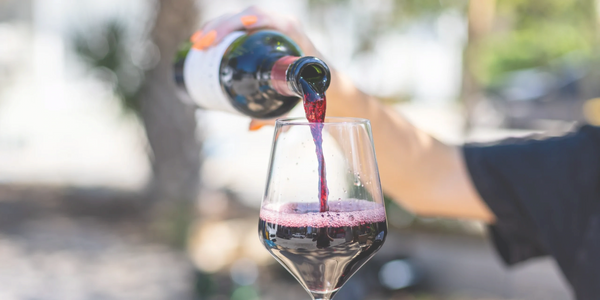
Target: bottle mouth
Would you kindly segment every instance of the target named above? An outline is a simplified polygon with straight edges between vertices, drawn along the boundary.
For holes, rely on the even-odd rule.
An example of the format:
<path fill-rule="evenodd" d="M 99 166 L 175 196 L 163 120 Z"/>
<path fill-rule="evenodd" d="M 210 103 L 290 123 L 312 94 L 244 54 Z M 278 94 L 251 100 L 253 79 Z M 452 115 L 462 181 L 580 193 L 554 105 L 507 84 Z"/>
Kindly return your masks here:
<path fill-rule="evenodd" d="M 318 58 L 309 56 L 298 58 L 290 67 L 287 74 L 289 82 L 297 83 L 300 78 L 303 79 L 314 87 L 316 91 L 321 93 L 326 91 L 330 84 L 330 79 L 331 75 L 327 64 Z M 295 92 L 302 96 L 302 92 L 299 86 L 295 86 Z"/>
<path fill-rule="evenodd" d="M 324 93 L 330 85 L 330 79 L 331 75 L 328 66 L 321 60 L 315 57 L 307 56 L 303 57 L 289 56 L 284 56 L 275 62 L 271 70 L 271 84 L 274 90 L 280 94 L 286 96 L 302 97 L 304 95 L 300 82 L 302 80 L 309 84 L 317 93 Z"/>

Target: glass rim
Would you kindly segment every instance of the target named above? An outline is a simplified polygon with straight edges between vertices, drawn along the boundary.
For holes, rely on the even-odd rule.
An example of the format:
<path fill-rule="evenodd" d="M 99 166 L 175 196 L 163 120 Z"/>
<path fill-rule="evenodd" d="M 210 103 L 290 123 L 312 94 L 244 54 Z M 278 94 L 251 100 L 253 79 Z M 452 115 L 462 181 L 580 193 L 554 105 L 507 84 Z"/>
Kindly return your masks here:
<path fill-rule="evenodd" d="M 315 122 L 310 122 L 304 117 L 295 117 L 291 118 L 286 118 L 276 119 L 276 125 L 279 126 L 300 125 L 321 124 L 328 125 L 351 124 L 368 124 L 371 122 L 367 119 L 362 118 L 346 117 L 325 117 L 325 121 L 323 123 Z"/>

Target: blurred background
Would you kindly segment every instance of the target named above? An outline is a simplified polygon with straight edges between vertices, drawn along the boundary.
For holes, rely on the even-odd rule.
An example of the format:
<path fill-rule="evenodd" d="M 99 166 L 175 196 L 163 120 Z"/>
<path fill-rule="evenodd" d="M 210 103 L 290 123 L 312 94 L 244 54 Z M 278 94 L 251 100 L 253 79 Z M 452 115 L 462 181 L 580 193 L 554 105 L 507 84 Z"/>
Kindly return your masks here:
<path fill-rule="evenodd" d="M 0 0 L 0 299 L 210 299 L 214 300 L 309 299 L 298 283 L 260 246 L 256 231 L 258 211 L 264 187 L 273 128 L 248 132 L 248 118 L 215 112 L 192 110 L 177 99 L 169 73 L 175 51 L 204 21 L 254 5 L 299 16 L 317 47 L 335 68 L 350 75 L 360 88 L 375 96 L 442 141 L 458 144 L 471 141 L 485 141 L 540 132 L 561 133 L 581 121 L 600 124 L 599 48 L 600 44 L 600 0 L 474 0 L 314 0 L 292 1 L 260 0 L 127 0 Z M 484 225 L 476 222 L 418 218 L 388 200 L 388 215 L 391 233 L 381 252 L 338 293 L 338 299 L 573 299 L 553 260 L 538 259 L 505 269 L 486 238 Z M 291 115 L 303 115 L 300 105 Z"/>

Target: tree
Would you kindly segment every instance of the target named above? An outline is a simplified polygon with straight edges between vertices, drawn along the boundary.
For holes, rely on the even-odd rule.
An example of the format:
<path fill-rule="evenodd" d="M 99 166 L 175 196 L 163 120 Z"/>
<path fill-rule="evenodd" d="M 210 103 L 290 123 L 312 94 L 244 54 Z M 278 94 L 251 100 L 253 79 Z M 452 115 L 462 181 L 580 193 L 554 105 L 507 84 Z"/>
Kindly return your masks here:
<path fill-rule="evenodd" d="M 139 94 L 140 113 L 152 151 L 151 155 L 154 176 L 151 188 L 153 198 L 157 200 L 176 201 L 188 201 L 196 199 L 200 178 L 200 145 L 196 133 L 195 110 L 178 99 L 172 77 L 172 59 L 175 55 L 181 42 L 188 39 L 197 23 L 198 12 L 194 0 L 183 0 L 177 1 L 159 0 L 156 21 L 151 33 L 151 40 L 157 47 L 160 53 L 160 60 L 156 66 L 145 72 L 145 80 Z"/>
<path fill-rule="evenodd" d="M 496 7 L 496 0 L 478 0 L 476 1 L 470 1 L 467 14 L 468 28 L 467 30 L 468 36 L 467 42 L 463 51 L 463 65 L 461 95 L 464 110 L 465 118 L 464 130 L 467 132 L 471 129 L 473 120 L 473 114 L 478 103 L 484 96 L 484 92 L 479 78 L 475 69 L 478 63 L 478 56 L 482 41 L 490 32 L 492 28 Z"/>
<path fill-rule="evenodd" d="M 475 107 L 490 91 L 503 87 L 516 72 L 526 70 L 533 70 L 547 74 L 564 74 L 566 68 L 585 70 L 588 74 L 583 83 L 587 92 L 581 93 L 580 97 L 597 96 L 597 71 L 598 33 L 598 20 L 595 0 L 550 0 L 546 1 L 518 0 L 497 1 L 493 0 L 470 1 L 468 17 L 469 27 L 469 37 L 464 53 L 463 85 L 462 96 L 467 114 L 467 130 L 469 129 Z"/>
<path fill-rule="evenodd" d="M 195 109 L 185 104 L 177 97 L 172 71 L 173 59 L 181 43 L 187 40 L 196 27 L 198 12 L 194 0 L 156 0 L 156 9 L 149 35 L 135 36 L 124 22 L 115 20 L 108 22 L 93 32 L 76 35 L 73 40 L 76 51 L 92 68 L 103 74 L 102 78 L 113 86 L 114 92 L 126 112 L 132 112 L 143 124 L 150 147 L 148 155 L 152 165 L 153 177 L 147 189 L 150 200 L 154 203 L 191 203 L 197 196 L 200 179 L 201 155 L 201 144 L 196 133 Z M 99 45 L 98 40 L 107 42 Z"/>

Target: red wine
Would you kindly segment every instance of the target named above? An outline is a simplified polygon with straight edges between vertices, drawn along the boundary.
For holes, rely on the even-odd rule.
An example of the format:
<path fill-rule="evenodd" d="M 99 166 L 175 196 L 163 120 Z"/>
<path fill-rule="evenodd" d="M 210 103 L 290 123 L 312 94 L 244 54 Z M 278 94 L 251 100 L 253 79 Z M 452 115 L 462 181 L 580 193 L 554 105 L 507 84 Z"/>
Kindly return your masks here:
<path fill-rule="evenodd" d="M 261 209 L 259 227 L 260 239 L 268 250 L 286 269 L 292 273 L 305 288 L 311 292 L 325 294 L 334 293 L 367 261 L 372 257 L 383 244 L 387 233 L 385 210 L 382 204 L 361 200 L 350 199 L 330 202 L 328 212 L 321 212 L 317 203 L 287 203 L 282 205 L 268 204 Z"/>
<path fill-rule="evenodd" d="M 327 201 L 328 197 L 328 190 L 326 176 L 326 170 L 322 146 L 322 131 L 326 108 L 326 98 L 324 92 L 319 92 L 315 86 L 307 81 L 303 77 L 299 80 L 303 91 L 303 101 L 306 117 L 308 121 L 317 124 L 310 124 L 311 132 L 316 148 L 316 153 L 318 162 L 319 186 L 319 192 L 320 212 L 326 212 L 328 209 L 328 205 Z"/>

